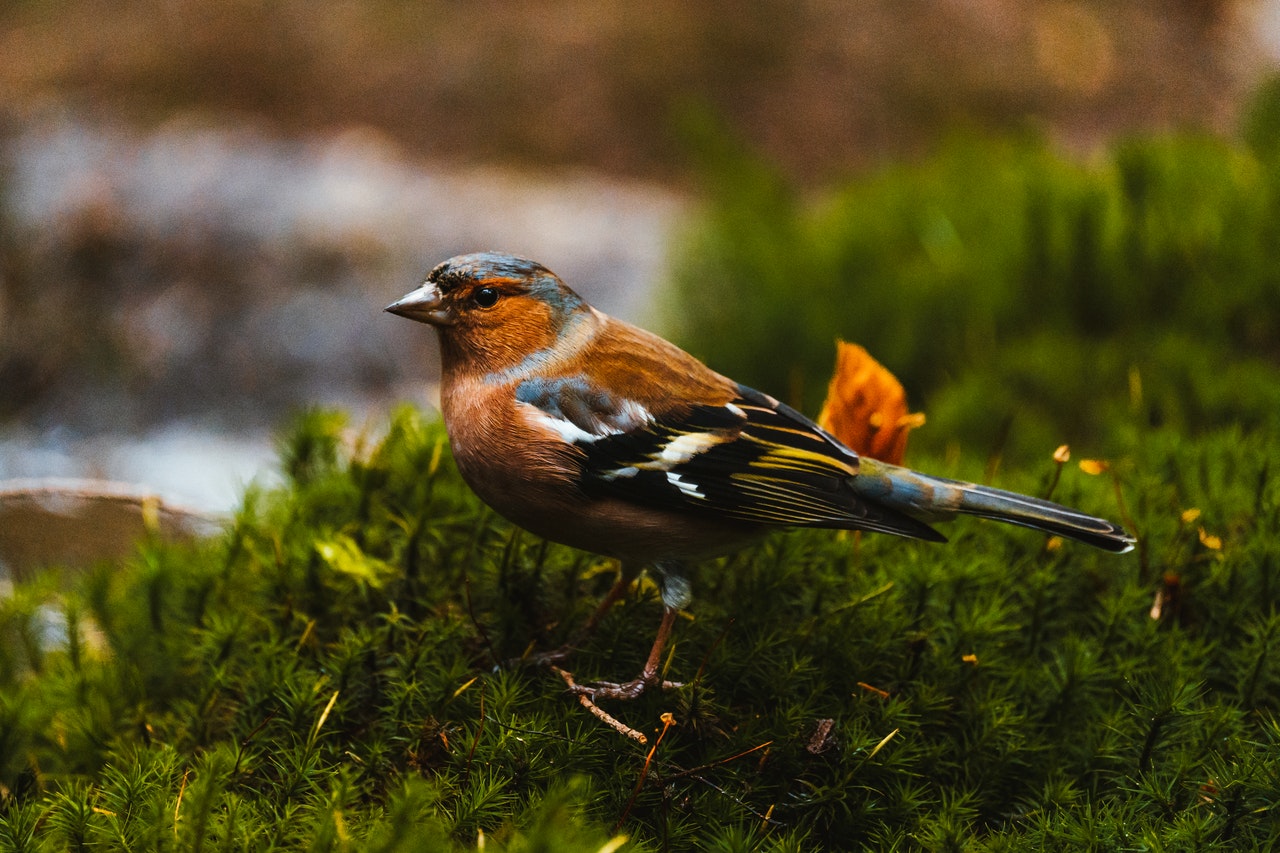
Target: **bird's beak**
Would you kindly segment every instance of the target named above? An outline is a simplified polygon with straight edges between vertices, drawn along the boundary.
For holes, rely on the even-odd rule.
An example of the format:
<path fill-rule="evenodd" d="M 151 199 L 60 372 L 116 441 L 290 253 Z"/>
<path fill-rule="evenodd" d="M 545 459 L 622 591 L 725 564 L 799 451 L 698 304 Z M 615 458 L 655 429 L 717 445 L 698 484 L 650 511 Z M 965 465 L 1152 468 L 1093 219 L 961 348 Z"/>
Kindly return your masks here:
<path fill-rule="evenodd" d="M 383 310 L 403 317 L 438 326 L 451 325 L 455 319 L 453 311 L 445 305 L 444 297 L 434 283 L 428 282 L 388 306 Z"/>

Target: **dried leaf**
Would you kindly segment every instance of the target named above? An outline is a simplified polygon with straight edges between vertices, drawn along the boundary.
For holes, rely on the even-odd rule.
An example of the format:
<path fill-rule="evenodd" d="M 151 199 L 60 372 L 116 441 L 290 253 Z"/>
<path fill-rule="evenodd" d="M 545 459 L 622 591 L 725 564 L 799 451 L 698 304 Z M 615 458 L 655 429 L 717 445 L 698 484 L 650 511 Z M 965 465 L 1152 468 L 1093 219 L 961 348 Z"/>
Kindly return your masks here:
<path fill-rule="evenodd" d="M 895 464 L 900 463 L 904 455 L 909 431 L 924 424 L 924 414 L 908 412 L 905 391 L 894 375 L 879 363 L 861 346 L 838 340 L 836 366 L 818 422 L 847 446 L 860 454 Z"/>
<path fill-rule="evenodd" d="M 877 696 L 882 699 L 889 699 L 891 694 L 887 691 L 864 682 L 860 681 L 856 685 L 865 690 Z"/>
<path fill-rule="evenodd" d="M 819 755 L 827 751 L 833 746 L 835 741 L 831 733 L 835 724 L 835 720 L 831 718 L 818 719 L 816 728 L 805 749 L 811 754 Z"/>

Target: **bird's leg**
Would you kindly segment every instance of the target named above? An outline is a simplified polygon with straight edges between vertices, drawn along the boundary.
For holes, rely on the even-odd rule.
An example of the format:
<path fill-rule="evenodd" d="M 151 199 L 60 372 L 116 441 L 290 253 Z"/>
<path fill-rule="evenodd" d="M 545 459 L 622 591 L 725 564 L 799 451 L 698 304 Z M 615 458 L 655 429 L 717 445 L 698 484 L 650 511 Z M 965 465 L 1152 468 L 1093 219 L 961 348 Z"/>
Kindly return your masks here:
<path fill-rule="evenodd" d="M 573 691 L 597 699 L 633 699 L 641 696 L 647 687 L 654 686 L 669 689 L 681 687 L 681 683 L 664 681 L 658 676 L 661 658 L 673 628 L 676 616 L 680 608 L 687 605 L 691 598 L 690 586 L 681 573 L 681 566 L 673 561 L 655 566 L 662 590 L 664 609 L 658 633 L 639 677 L 626 683 L 598 682 L 588 685 L 574 685 Z"/>
<path fill-rule="evenodd" d="M 640 567 L 623 562 L 618 578 L 579 631 L 565 644 L 557 649 L 529 656 L 522 662 L 541 666 L 563 662 L 587 639 L 593 635 L 600 622 L 625 593 L 638 574 Z"/>
<path fill-rule="evenodd" d="M 627 590 L 638 574 L 640 570 L 623 562 L 618 578 L 583 626 L 573 642 L 579 642 L 592 635 L 602 619 Z"/>
<path fill-rule="evenodd" d="M 661 657 L 672 630 L 678 610 L 671 607 L 665 607 L 659 630 L 642 671 L 638 678 L 624 683 L 600 682 L 584 685 L 575 685 L 571 688 L 573 692 L 589 696 L 594 699 L 636 699 L 649 687 L 660 687 L 664 689 L 672 689 L 682 687 L 680 683 L 661 680 L 659 676 Z"/>

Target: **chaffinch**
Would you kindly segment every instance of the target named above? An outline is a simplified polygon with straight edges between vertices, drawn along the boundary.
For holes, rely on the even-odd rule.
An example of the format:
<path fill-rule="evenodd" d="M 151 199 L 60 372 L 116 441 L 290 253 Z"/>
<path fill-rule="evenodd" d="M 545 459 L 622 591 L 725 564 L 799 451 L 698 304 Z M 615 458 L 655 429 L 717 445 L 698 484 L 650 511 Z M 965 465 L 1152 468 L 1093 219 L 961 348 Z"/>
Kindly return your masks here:
<path fill-rule="evenodd" d="M 385 308 L 389 312 L 436 326 L 442 353 L 441 408 L 460 474 L 480 498 L 508 520 L 544 538 L 621 560 L 624 571 L 588 625 L 589 630 L 644 565 L 656 568 L 665 606 L 662 627 L 640 677 L 632 682 L 580 688 L 599 698 L 630 698 L 656 682 L 659 658 L 677 612 L 691 597 L 681 567 L 686 560 L 730 551 L 781 525 L 878 531 L 926 540 L 945 541 L 928 523 L 960 513 L 1026 526 L 1116 552 L 1131 550 L 1135 540 L 1115 524 L 1036 498 L 928 475 L 858 455 L 802 414 L 770 397 L 719 374 L 663 338 L 597 311 L 541 264 L 505 254 L 481 253 L 456 256 L 432 269 L 422 286 Z"/>

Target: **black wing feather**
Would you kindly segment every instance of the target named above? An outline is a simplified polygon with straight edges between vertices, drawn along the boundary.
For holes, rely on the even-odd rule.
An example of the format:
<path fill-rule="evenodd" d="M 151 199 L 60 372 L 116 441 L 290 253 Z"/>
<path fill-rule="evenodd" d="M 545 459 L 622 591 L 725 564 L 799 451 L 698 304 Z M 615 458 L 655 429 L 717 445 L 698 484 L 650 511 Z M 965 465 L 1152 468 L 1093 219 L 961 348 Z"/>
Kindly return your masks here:
<path fill-rule="evenodd" d="M 696 405 L 625 431 L 602 435 L 579 445 L 585 456 L 581 485 L 588 493 L 752 523 L 873 530 L 938 541 L 945 539 L 925 523 L 854 494 L 850 484 L 858 471 L 858 456 L 798 412 L 754 390 L 739 385 L 740 396 L 728 406 Z"/>

